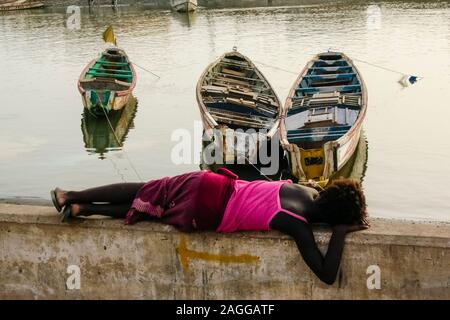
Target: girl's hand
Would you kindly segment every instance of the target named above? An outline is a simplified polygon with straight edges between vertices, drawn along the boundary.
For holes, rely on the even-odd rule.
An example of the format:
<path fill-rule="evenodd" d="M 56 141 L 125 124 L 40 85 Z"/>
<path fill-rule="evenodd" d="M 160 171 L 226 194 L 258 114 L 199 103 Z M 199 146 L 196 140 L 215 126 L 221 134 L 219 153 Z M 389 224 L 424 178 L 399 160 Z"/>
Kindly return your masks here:
<path fill-rule="evenodd" d="M 348 225 L 347 228 L 347 233 L 349 233 L 359 231 L 365 230 L 369 228 L 369 226 L 367 225 Z"/>
<path fill-rule="evenodd" d="M 348 233 L 365 230 L 369 228 L 369 226 L 367 225 L 337 225 L 333 227 L 333 230 L 339 231 L 343 232 Z"/>

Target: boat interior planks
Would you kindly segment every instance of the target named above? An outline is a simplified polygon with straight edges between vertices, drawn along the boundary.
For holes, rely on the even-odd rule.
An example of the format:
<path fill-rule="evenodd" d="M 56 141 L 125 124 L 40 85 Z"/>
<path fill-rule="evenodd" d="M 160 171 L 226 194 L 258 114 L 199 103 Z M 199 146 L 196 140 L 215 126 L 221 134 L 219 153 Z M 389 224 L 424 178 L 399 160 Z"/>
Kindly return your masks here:
<path fill-rule="evenodd" d="M 200 78 L 197 87 L 197 98 L 205 129 L 217 128 L 224 125 L 231 129 L 266 129 L 272 136 L 277 130 L 279 117 L 281 113 L 280 102 L 272 87 L 261 73 L 249 59 L 236 51 L 225 54 L 208 66 Z"/>

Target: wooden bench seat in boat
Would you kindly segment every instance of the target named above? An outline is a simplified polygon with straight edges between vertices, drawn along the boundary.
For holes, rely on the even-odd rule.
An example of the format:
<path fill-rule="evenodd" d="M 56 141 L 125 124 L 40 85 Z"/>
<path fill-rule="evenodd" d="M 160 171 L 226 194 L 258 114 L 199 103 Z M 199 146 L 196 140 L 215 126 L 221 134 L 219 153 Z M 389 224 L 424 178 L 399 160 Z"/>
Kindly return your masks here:
<path fill-rule="evenodd" d="M 122 74 L 126 74 L 130 75 L 132 74 L 131 70 L 126 70 L 114 69 L 110 69 L 100 68 L 92 67 L 88 70 L 91 71 L 91 70 L 95 71 L 106 72 L 110 72 Z"/>
<path fill-rule="evenodd" d="M 239 96 L 242 98 L 250 99 L 254 100 L 256 95 L 255 93 L 249 90 L 245 91 L 240 90 L 236 89 L 231 89 L 231 87 L 228 91 L 230 95 L 231 94 Z"/>
<path fill-rule="evenodd" d="M 226 94 L 228 91 L 228 87 L 224 85 L 225 86 L 209 85 L 203 85 L 201 89 L 202 91 L 203 92 L 213 94 Z"/>
<path fill-rule="evenodd" d="M 219 108 L 211 107 L 207 108 L 211 114 L 218 114 L 224 116 L 228 116 L 234 118 L 247 120 L 252 119 L 259 122 L 266 122 L 271 120 L 271 118 L 263 116 L 248 114 L 246 114 L 238 112 L 233 111 L 223 110 Z"/>
<path fill-rule="evenodd" d="M 236 66 L 240 66 L 249 67 L 251 66 L 245 61 L 239 61 L 234 59 L 224 58 L 220 61 L 225 62 L 232 64 Z"/>
<path fill-rule="evenodd" d="M 313 67 L 308 70 L 310 70 L 315 74 L 323 74 L 342 73 L 348 73 L 348 72 L 353 70 L 354 69 L 350 66 L 334 66 L 330 67 Z"/>
<path fill-rule="evenodd" d="M 255 93 L 247 88 L 241 88 L 237 86 L 223 86 L 209 85 L 205 85 L 207 86 L 202 86 L 201 92 L 206 93 L 220 95 L 228 95 L 232 94 L 236 96 L 240 96 L 243 98 L 250 99 L 254 99 L 256 95 Z"/>
<path fill-rule="evenodd" d="M 314 61 L 313 66 L 314 67 L 329 67 L 344 66 L 348 66 L 348 62 L 347 61 L 343 59 L 338 59 L 340 60 L 318 60 Z"/>
<path fill-rule="evenodd" d="M 253 100 L 272 107 L 278 110 L 278 105 L 273 95 L 256 92 L 250 88 L 236 85 L 228 85 L 215 82 L 212 84 L 204 85 L 200 88 L 202 93 L 208 93 L 214 95 L 225 95 L 232 94 L 236 96 L 241 96 L 244 98 Z"/>
<path fill-rule="evenodd" d="M 231 69 L 227 68 L 222 68 L 221 71 L 222 71 L 221 73 L 235 76 L 240 77 L 245 77 L 246 75 L 246 73 L 244 72 Z"/>
<path fill-rule="evenodd" d="M 230 78 L 238 80 L 252 81 L 265 83 L 264 82 L 264 81 L 260 79 L 254 78 L 252 78 L 241 76 L 231 74 L 227 74 L 218 72 L 214 72 L 213 74 L 223 78 Z"/>
<path fill-rule="evenodd" d="M 236 125 L 243 125 L 247 127 L 260 128 L 266 128 L 267 124 L 271 122 L 270 118 L 254 115 L 245 115 L 241 113 L 230 111 L 228 111 L 216 108 L 208 108 L 208 110 L 215 120 L 219 122 L 224 123 Z"/>
<path fill-rule="evenodd" d="M 226 102 L 231 103 L 236 105 L 240 105 L 249 107 L 254 108 L 256 107 L 256 103 L 253 101 L 247 100 L 240 98 L 236 98 L 226 97 L 225 100 Z"/>
<path fill-rule="evenodd" d="M 338 60 L 343 58 L 342 54 L 333 52 L 327 52 L 318 55 L 318 58 L 324 60 Z"/>
<path fill-rule="evenodd" d="M 108 90 L 119 91 L 128 90 L 131 85 L 131 83 L 118 80 L 119 79 L 109 78 L 89 78 L 91 79 L 86 79 L 80 80 L 80 84 L 83 89 L 88 90 L 101 90 L 107 88 Z"/>
<path fill-rule="evenodd" d="M 222 61 L 217 64 L 220 65 L 225 66 L 238 67 L 242 69 L 247 70 L 254 71 L 254 68 L 251 67 L 247 65 L 248 66 L 242 65 L 237 65 L 233 63 Z"/>
<path fill-rule="evenodd" d="M 251 103 L 245 103 L 243 104 L 239 101 L 229 100 L 225 97 L 205 97 L 204 102 L 209 105 L 214 104 L 220 103 L 218 104 L 224 104 L 230 106 L 234 105 L 240 107 L 245 106 L 243 107 L 249 108 L 254 111 L 265 116 L 269 117 L 273 117 L 279 112 L 276 108 L 262 104 L 257 102 Z M 241 113 L 246 114 L 248 113 L 246 109 L 242 109 Z M 219 106 L 218 109 L 222 109 Z"/>
<path fill-rule="evenodd" d="M 301 107 L 304 106 L 310 106 L 335 105 L 339 104 L 340 100 L 340 93 L 338 92 L 333 92 L 329 93 L 317 93 L 312 96 L 303 97 L 299 98 L 293 98 L 294 103 L 293 105 Z"/>
<path fill-rule="evenodd" d="M 310 80 L 312 81 L 323 80 L 327 80 L 346 79 L 353 79 L 353 77 L 357 74 L 355 73 L 339 73 L 335 74 L 318 74 L 308 75 L 304 76 L 304 79 Z"/>
<path fill-rule="evenodd" d="M 352 79 L 337 79 L 333 80 L 325 80 L 313 81 L 309 83 L 309 87 L 315 87 L 313 88 L 321 87 L 338 86 L 349 85 L 352 81 Z"/>
<path fill-rule="evenodd" d="M 352 107 L 361 107 L 362 101 L 361 96 L 360 94 L 354 95 L 353 95 L 346 94 L 342 95 L 341 103 L 347 106 Z"/>
<path fill-rule="evenodd" d="M 311 87 L 299 88 L 295 89 L 296 93 L 308 93 L 327 92 L 335 92 L 333 91 L 342 92 L 352 92 L 356 90 L 361 89 L 361 87 L 358 83 L 357 85 L 348 85 L 338 86 L 318 87 Z"/>
<path fill-rule="evenodd" d="M 289 130 L 287 134 L 288 140 L 295 143 L 301 142 L 305 142 L 326 141 L 335 140 L 339 138 L 345 134 L 350 130 L 351 126 L 335 126 L 331 127 L 306 128 L 293 130 Z"/>
<path fill-rule="evenodd" d="M 90 75 L 96 77 L 105 77 L 121 79 L 125 79 L 130 80 L 132 79 L 132 75 L 126 75 L 116 74 L 106 73 L 95 71 L 89 71 L 85 74 Z"/>
<path fill-rule="evenodd" d="M 120 66 L 127 66 L 130 64 L 127 62 L 117 62 L 109 61 L 101 59 L 100 59 L 95 62 L 98 63 L 99 63 L 103 65 Z"/>
<path fill-rule="evenodd" d="M 235 84 L 237 85 L 251 87 L 251 85 L 248 81 L 244 81 L 236 79 L 229 77 L 223 77 L 217 76 L 219 77 L 214 78 L 214 80 L 220 82 L 224 83 Z"/>
<path fill-rule="evenodd" d="M 317 93 L 312 96 L 308 96 L 296 97 L 292 98 L 292 108 L 306 107 L 321 106 L 344 105 L 350 107 L 355 107 L 359 108 L 361 105 L 361 96 L 359 93 L 353 94 L 341 94 L 338 92 L 334 92 L 332 93 Z"/>

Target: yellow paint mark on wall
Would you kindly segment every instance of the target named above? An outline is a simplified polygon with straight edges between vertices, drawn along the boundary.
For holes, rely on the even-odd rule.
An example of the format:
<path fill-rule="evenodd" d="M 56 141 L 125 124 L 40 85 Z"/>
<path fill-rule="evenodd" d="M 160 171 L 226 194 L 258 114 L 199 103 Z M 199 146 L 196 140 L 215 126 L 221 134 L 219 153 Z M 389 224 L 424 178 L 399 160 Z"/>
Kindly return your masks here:
<path fill-rule="evenodd" d="M 189 269 L 189 259 L 197 259 L 214 262 L 225 263 L 255 263 L 259 262 L 260 258 L 256 256 L 245 254 L 233 256 L 227 255 L 213 254 L 205 252 L 201 252 L 188 249 L 187 250 L 186 241 L 183 236 L 177 249 L 177 253 L 179 254 L 181 263 L 184 271 L 187 272 Z"/>

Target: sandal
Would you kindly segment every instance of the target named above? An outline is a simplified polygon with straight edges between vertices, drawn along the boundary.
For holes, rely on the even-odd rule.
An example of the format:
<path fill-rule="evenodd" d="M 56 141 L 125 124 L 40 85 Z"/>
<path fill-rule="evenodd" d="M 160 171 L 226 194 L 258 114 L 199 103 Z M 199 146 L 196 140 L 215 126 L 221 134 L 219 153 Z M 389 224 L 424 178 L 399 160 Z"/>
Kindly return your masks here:
<path fill-rule="evenodd" d="M 65 222 L 72 217 L 71 205 L 66 205 L 62 211 L 61 214 L 61 222 Z"/>
<path fill-rule="evenodd" d="M 50 191 L 51 199 L 53 204 L 55 208 L 58 212 L 61 212 L 62 208 L 58 203 L 56 196 L 56 189 L 54 189 Z"/>

